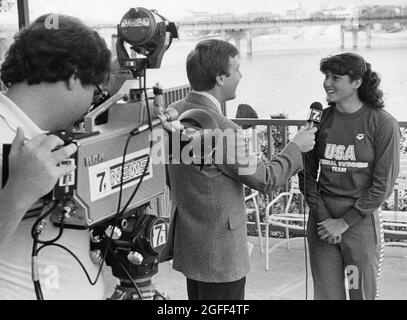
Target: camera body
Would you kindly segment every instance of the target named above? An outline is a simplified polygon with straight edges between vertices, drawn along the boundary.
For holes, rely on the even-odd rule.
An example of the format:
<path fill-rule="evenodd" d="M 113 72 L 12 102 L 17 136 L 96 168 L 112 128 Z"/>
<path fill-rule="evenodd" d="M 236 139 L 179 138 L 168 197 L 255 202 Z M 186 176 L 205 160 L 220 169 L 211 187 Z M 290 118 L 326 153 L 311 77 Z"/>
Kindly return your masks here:
<path fill-rule="evenodd" d="M 76 163 L 76 172 L 69 177 L 61 178 L 53 192 L 53 200 L 70 199 L 69 212 L 62 212 L 65 216 L 64 225 L 73 228 L 90 228 L 117 215 L 123 202 L 131 201 L 126 208 L 127 211 L 153 201 L 162 201 L 166 185 L 165 164 L 153 164 L 150 155 L 150 148 L 155 146 L 150 144 L 150 131 L 162 125 L 158 118 L 149 118 L 148 102 L 147 91 L 145 84 L 146 69 L 159 68 L 166 50 L 170 47 L 173 38 L 179 37 L 175 25 L 153 10 L 137 7 L 129 10 L 118 25 L 116 51 L 120 68 L 116 86 L 120 85 L 120 90 L 111 97 L 107 96 L 105 101 L 86 116 L 83 121 L 83 131 L 71 134 L 59 136 L 67 142 L 75 142 L 78 146 L 78 152 L 70 159 Z M 52 216 L 52 221 L 58 225 L 62 218 L 58 214 Z M 97 119 L 103 115 L 107 120 L 102 124 L 98 124 Z M 133 197 L 133 190 L 139 186 Z M 163 208 L 162 202 L 156 208 Z M 129 52 L 129 46 L 135 56 Z M 125 213 L 120 218 L 127 217 Z"/>
<path fill-rule="evenodd" d="M 101 110 L 92 115 L 95 120 L 98 114 L 108 108 L 108 123 L 92 127 L 90 132 L 79 132 L 67 135 L 57 134 L 68 143 L 75 142 L 78 147 L 77 152 L 72 156 L 76 169 L 71 178 L 64 177 L 59 180 L 53 191 L 53 200 L 61 200 L 70 201 L 70 212 L 64 212 L 65 216 L 64 223 L 65 227 L 84 229 L 90 228 L 117 215 L 120 190 L 122 189 L 122 207 L 128 199 L 144 174 L 143 181 L 127 209 L 135 208 L 151 201 L 161 201 L 166 188 L 165 164 L 155 164 L 148 160 L 150 156 L 150 133 L 147 127 L 146 111 L 146 105 L 143 100 L 127 102 L 121 101 L 111 104 L 114 99 L 107 101 Z M 123 159 L 126 142 L 131 132 L 142 127 L 141 132 L 130 139 L 128 144 L 124 164 Z M 61 219 L 59 215 L 51 215 L 51 221 L 57 225 Z M 155 128 L 162 127 L 161 122 L 153 121 Z M 124 87 L 131 85 L 129 80 Z M 121 91 L 118 95 L 126 97 Z"/>

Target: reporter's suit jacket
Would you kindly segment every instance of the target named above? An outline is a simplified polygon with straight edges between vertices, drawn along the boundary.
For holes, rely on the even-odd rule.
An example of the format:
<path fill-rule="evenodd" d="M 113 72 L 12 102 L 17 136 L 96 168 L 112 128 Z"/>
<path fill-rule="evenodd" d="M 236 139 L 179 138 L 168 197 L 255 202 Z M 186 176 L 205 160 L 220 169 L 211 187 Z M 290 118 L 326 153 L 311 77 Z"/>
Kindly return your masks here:
<path fill-rule="evenodd" d="M 240 174 L 241 165 L 228 163 L 206 166 L 201 170 L 200 166 L 177 164 L 168 164 L 172 203 L 172 214 L 167 245 L 163 250 L 160 257 L 161 262 L 173 258 L 173 268 L 191 279 L 204 282 L 230 282 L 239 280 L 246 276 L 250 268 L 247 239 L 247 232 L 246 223 L 247 219 L 244 198 L 244 185 L 262 192 L 268 192 L 277 186 L 284 184 L 288 178 L 302 168 L 302 155 L 296 143 L 290 142 L 280 154 L 266 164 L 255 155 L 251 155 L 251 160 L 255 162 L 256 166 L 253 174 L 247 175 Z M 210 99 L 198 93 L 190 92 L 184 100 L 174 103 L 171 107 L 177 110 L 180 114 L 191 109 L 201 109 L 210 112 L 215 118 L 221 130 L 229 129 L 240 131 L 240 127 L 222 115 Z M 244 140 L 238 140 L 236 146 L 236 152 L 245 152 L 246 148 Z M 223 151 L 226 155 L 226 144 Z"/>

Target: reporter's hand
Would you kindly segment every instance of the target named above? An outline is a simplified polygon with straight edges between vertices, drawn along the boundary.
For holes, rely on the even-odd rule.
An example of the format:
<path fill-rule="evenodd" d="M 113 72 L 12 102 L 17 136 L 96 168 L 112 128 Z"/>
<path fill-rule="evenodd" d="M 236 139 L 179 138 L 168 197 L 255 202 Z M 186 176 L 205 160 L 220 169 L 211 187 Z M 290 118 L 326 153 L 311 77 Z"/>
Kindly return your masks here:
<path fill-rule="evenodd" d="M 176 120 L 176 121 L 169 122 L 167 121 L 163 121 L 163 126 L 165 130 L 171 133 L 180 132 L 182 132 L 183 131 L 185 127 L 180 121 Z"/>
<path fill-rule="evenodd" d="M 292 140 L 292 141 L 296 143 L 302 153 L 308 152 L 308 151 L 312 150 L 315 144 L 315 132 L 318 131 L 316 127 L 309 129 L 305 127 L 302 127 L 297 133 Z"/>
<path fill-rule="evenodd" d="M 56 150 L 58 146 L 63 146 L 64 142 L 58 137 L 51 135 L 47 136 L 43 134 L 35 137 L 31 140 L 25 143 L 24 131 L 20 127 L 12 144 L 9 156 L 9 177 L 6 186 L 19 193 L 21 197 L 25 197 L 27 201 L 31 201 L 33 203 L 52 190 L 59 178 L 75 170 L 75 165 L 60 165 L 61 161 L 67 158 L 77 151 L 77 147 L 74 143 Z"/>

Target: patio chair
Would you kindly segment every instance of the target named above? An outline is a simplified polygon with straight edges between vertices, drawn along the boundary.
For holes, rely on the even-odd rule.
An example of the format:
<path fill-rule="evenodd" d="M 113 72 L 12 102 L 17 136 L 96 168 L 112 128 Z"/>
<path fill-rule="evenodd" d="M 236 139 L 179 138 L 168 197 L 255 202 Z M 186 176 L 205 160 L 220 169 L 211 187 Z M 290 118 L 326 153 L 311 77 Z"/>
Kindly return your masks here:
<path fill-rule="evenodd" d="M 399 190 L 407 190 L 407 156 L 402 154 L 400 160 L 400 169 L 399 174 L 394 187 L 394 202 L 396 210 L 382 210 L 383 220 L 383 225 L 384 233 L 385 237 L 391 238 L 391 241 L 385 242 L 385 246 L 398 246 L 407 247 L 407 242 L 403 242 L 407 240 L 407 212 L 403 211 L 398 211 L 398 194 Z"/>
<path fill-rule="evenodd" d="M 259 201 L 259 192 L 250 188 L 245 185 L 245 192 L 250 189 L 250 193 L 245 198 L 245 202 L 252 201 L 254 207 L 253 209 L 249 208 L 246 209 L 246 213 L 249 214 L 255 211 L 256 224 L 259 242 L 259 248 L 261 253 L 264 252 L 263 248 L 260 217 L 258 201 Z M 250 152 L 257 154 L 259 153 L 257 141 L 257 130 L 256 126 L 246 125 L 242 127 L 246 142 Z M 240 104 L 236 114 L 236 118 L 250 118 L 257 119 L 258 117 L 257 113 L 251 106 L 244 104 Z"/>
<path fill-rule="evenodd" d="M 289 191 L 279 193 L 273 200 L 269 202 L 265 210 L 266 236 L 266 250 L 265 254 L 266 258 L 266 270 L 269 271 L 269 256 L 274 250 L 287 243 L 287 248 L 289 251 L 289 243 L 294 240 L 304 240 L 304 233 L 308 218 L 308 214 L 304 212 L 303 214 L 290 212 L 291 203 L 295 194 L 298 194 L 302 196 L 299 189 L 298 176 L 291 177 L 291 186 Z M 276 230 L 283 230 L 285 233 L 285 240 L 283 240 L 274 245 L 270 249 L 270 231 L 272 228 Z M 273 210 L 273 206 L 281 202 L 279 201 L 286 198 L 285 205 L 282 205 L 280 210 Z M 290 237 L 290 231 L 294 231 L 296 235 L 295 237 Z"/>
<path fill-rule="evenodd" d="M 250 200 L 253 202 L 254 209 L 248 208 L 246 208 L 246 213 L 248 214 L 253 212 L 254 211 L 255 212 L 255 216 L 256 222 L 255 222 L 257 229 L 259 244 L 260 252 L 262 253 L 264 252 L 263 247 L 262 239 L 261 226 L 260 216 L 259 209 L 258 201 L 259 193 L 258 191 L 251 189 L 246 186 L 244 187 L 251 191 L 251 193 L 245 197 L 245 202 L 246 202 Z"/>
<path fill-rule="evenodd" d="M 407 240 L 407 212 L 395 211 L 382 211 L 383 217 L 383 223 L 384 235 L 392 239 L 393 240 L 385 242 L 385 246 L 394 246 L 407 247 L 407 242 L 402 242 Z"/>

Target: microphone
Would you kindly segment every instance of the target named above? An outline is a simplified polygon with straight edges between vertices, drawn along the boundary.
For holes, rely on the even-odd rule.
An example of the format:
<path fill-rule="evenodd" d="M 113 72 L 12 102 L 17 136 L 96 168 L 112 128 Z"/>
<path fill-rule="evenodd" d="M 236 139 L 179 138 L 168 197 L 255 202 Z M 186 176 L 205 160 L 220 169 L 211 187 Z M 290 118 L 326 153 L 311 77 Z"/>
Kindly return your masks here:
<path fill-rule="evenodd" d="M 313 102 L 310 106 L 310 111 L 308 115 L 307 122 L 309 124 L 309 128 L 307 129 L 312 129 L 315 125 L 317 128 L 321 121 L 323 111 L 323 107 L 321 103 L 319 102 Z"/>
<path fill-rule="evenodd" d="M 167 108 L 163 113 L 159 115 L 159 118 L 164 122 L 171 122 L 176 120 L 179 118 L 179 114 L 176 109 L 171 108 Z"/>

